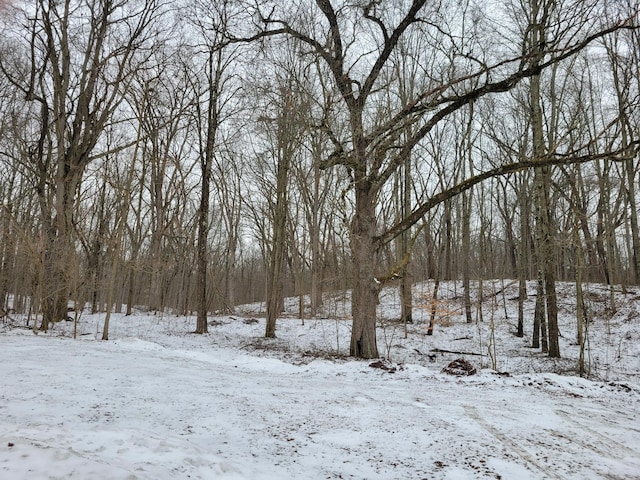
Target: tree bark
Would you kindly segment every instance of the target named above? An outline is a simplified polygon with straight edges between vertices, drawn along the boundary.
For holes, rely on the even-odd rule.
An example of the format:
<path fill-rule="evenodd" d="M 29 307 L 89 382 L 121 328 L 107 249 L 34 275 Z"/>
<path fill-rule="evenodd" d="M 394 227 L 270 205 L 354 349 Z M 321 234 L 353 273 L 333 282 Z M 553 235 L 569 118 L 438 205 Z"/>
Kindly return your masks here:
<path fill-rule="evenodd" d="M 530 211 L 528 198 L 526 194 L 527 181 L 522 174 L 522 179 L 519 183 L 518 199 L 520 207 L 520 237 L 518 253 L 518 312 L 517 337 L 524 337 L 524 303 L 528 296 L 527 289 L 527 274 L 531 252 L 529 246 L 529 223 Z M 533 342 L 535 347 L 536 324 L 534 321 L 534 338 Z"/>
<path fill-rule="evenodd" d="M 541 323 L 543 343 L 543 352 L 545 347 L 545 333 L 548 333 L 548 351 L 550 357 L 560 357 L 557 298 L 555 288 L 555 268 L 553 258 L 553 240 L 554 236 L 553 217 L 550 201 L 551 173 L 551 166 L 542 166 L 534 169 L 536 194 L 536 232 L 538 260 L 538 302 L 543 297 L 546 305 L 546 323 L 548 330 L 544 328 L 544 322 Z M 541 83 L 540 74 L 531 76 L 529 94 L 530 99 L 533 148 L 533 160 L 545 159 L 546 152 L 541 101 Z M 546 42 L 545 24 L 548 20 L 548 13 L 549 5 L 543 1 L 541 5 L 537 0 L 532 0 L 531 7 L 532 22 L 529 43 L 533 55 L 532 64 L 539 64 L 544 53 L 543 48 Z"/>
<path fill-rule="evenodd" d="M 285 263 L 286 245 L 286 228 L 288 204 L 286 191 L 288 180 L 288 159 L 283 162 L 279 162 L 276 183 L 276 201 L 273 222 L 271 253 L 267 275 L 267 312 L 265 337 L 273 339 L 276 335 L 276 320 L 283 310 L 283 271 Z"/>
<path fill-rule="evenodd" d="M 352 300 L 352 314 L 353 320 L 350 347 L 350 355 L 357 357 L 370 359 L 379 357 L 376 332 L 379 285 L 375 275 L 376 246 L 374 240 L 376 229 L 375 204 L 375 196 L 368 185 L 362 183 L 355 186 L 355 196 L 356 200 L 354 216 L 351 225 L 351 232 L 350 239 L 354 273 Z"/>

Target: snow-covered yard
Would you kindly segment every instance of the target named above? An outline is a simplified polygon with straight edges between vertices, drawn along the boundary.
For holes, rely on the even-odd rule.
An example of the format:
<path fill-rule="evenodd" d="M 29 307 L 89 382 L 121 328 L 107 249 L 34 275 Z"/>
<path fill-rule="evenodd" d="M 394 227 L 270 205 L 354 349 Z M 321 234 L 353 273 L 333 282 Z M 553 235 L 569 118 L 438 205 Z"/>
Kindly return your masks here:
<path fill-rule="evenodd" d="M 35 335 L 28 329 L 5 327 L 0 337 L 0 479 L 196 479 L 635 479 L 640 478 L 640 388 L 638 384 L 640 333 L 637 293 L 618 294 L 618 313 L 606 321 L 596 316 L 601 306 L 593 292 L 590 360 L 594 381 L 571 375 L 578 352 L 573 342 L 570 285 L 563 285 L 563 361 L 552 361 L 528 347 L 529 339 L 512 336 L 516 303 L 510 290 L 496 306 L 496 298 L 487 301 L 482 325 L 468 325 L 455 313 L 459 301 L 449 288 L 450 305 L 432 336 L 426 336 L 422 317 L 408 327 L 408 338 L 404 339 L 404 326 L 386 322 L 379 332 L 379 346 L 392 372 L 340 356 L 348 349 L 349 325 L 344 309 L 327 319 L 280 319 L 277 340 L 263 340 L 264 320 L 252 321 L 248 305 L 243 316 L 212 317 L 208 336 L 191 335 L 196 319 L 138 313 L 132 317 L 112 316 L 111 341 L 99 341 L 103 316 L 82 314 L 78 339 L 71 339 L 72 324 L 57 324 L 50 333 Z M 433 349 L 469 352 L 464 357 L 480 369 L 476 376 L 456 377 L 440 373 L 443 366 L 460 355 L 438 352 Z M 382 294 L 380 318 L 392 319 L 397 300 L 390 289 Z M 490 311 L 494 311 L 496 372 L 488 352 Z"/>

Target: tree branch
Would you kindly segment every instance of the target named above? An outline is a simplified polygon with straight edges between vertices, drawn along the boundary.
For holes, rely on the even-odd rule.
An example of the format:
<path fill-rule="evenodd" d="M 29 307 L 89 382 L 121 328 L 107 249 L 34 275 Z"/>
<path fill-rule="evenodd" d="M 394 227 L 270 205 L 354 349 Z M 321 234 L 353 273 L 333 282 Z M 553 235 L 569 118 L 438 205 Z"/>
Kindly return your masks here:
<path fill-rule="evenodd" d="M 442 203 L 468 190 L 474 186 L 490 178 L 504 176 L 531 168 L 538 167 L 545 167 L 586 163 L 605 159 L 611 161 L 622 162 L 634 157 L 640 150 L 640 139 L 630 143 L 630 145 L 613 152 L 607 152 L 577 156 L 573 154 L 555 154 L 542 159 L 531 159 L 502 165 L 467 179 L 458 184 L 431 197 L 412 212 L 406 217 L 382 234 L 376 237 L 376 242 L 386 243 L 392 240 L 417 223 L 428 211 Z"/>
<path fill-rule="evenodd" d="M 363 106 L 375 83 L 384 65 L 395 48 L 400 38 L 409 26 L 417 21 L 417 14 L 427 1 L 425 0 L 414 0 L 408 12 L 392 33 L 390 37 L 387 38 L 385 33 L 384 45 L 382 51 L 370 71 L 362 86 L 358 100 L 361 106 Z M 367 13 L 365 10 L 365 19 Z"/>
<path fill-rule="evenodd" d="M 545 69 L 580 52 L 594 41 L 621 29 L 630 29 L 634 30 L 640 28 L 632 23 L 630 18 L 589 36 L 577 43 L 560 51 L 561 53 L 546 61 L 515 72 L 499 81 L 489 83 L 460 95 L 445 97 L 421 107 L 422 110 L 434 109 L 443 104 L 448 104 L 439 110 L 400 148 L 398 153 L 386 168 L 375 180 L 379 186 L 385 183 L 399 165 L 401 165 L 414 148 L 440 121 L 469 103 L 489 94 L 510 91 L 522 80 L 539 74 Z M 405 109 L 394 117 L 394 123 L 401 121 L 408 116 L 419 111 L 414 101 L 414 107 Z M 463 78 L 465 79 L 476 77 L 484 74 L 488 71 L 484 69 L 476 73 Z M 432 91 L 443 90 L 461 80 L 457 80 Z M 512 59 L 497 65 L 513 62 L 520 59 Z M 424 93 L 421 98 L 425 97 Z"/>

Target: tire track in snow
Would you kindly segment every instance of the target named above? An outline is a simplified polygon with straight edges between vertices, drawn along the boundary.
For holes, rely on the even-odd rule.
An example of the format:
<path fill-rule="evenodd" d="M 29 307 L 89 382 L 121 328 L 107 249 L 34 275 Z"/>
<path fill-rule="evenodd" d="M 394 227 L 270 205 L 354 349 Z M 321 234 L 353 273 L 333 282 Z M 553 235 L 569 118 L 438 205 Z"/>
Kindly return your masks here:
<path fill-rule="evenodd" d="M 541 464 L 529 453 L 515 442 L 486 421 L 479 413 L 477 409 L 473 405 L 465 404 L 463 406 L 467 414 L 471 418 L 486 431 L 492 435 L 513 452 L 527 463 L 531 465 L 548 477 L 553 479 L 560 480 L 564 478 L 557 472 L 550 472 L 548 468 Z"/>
<path fill-rule="evenodd" d="M 585 450 L 591 451 L 596 454 L 606 458 L 610 456 L 619 460 L 625 458 L 622 456 L 617 454 L 613 451 L 607 451 L 594 445 L 593 445 L 555 429 L 544 429 L 545 432 L 547 432 L 556 438 L 561 439 L 569 443 L 574 444 Z"/>
<path fill-rule="evenodd" d="M 572 437 L 555 429 L 545 429 L 545 431 L 551 434 L 556 438 L 564 440 L 569 444 L 576 445 L 585 451 L 590 451 L 604 459 L 615 459 L 616 463 L 628 466 L 630 471 L 639 471 L 640 467 L 640 463 L 631 463 L 627 461 L 627 457 L 616 453 L 615 448 L 621 446 L 620 443 L 612 441 L 615 447 L 608 451 L 588 443 L 579 439 L 574 436 Z M 635 479 L 638 477 L 634 475 L 632 477 L 613 474 L 602 470 L 603 465 L 607 463 L 604 462 L 598 466 L 597 472 L 594 468 L 593 473 L 597 473 L 598 477 L 611 480 Z M 633 453 L 631 458 L 639 458 L 638 454 Z M 592 433 L 588 428 L 584 428 L 585 431 Z M 624 450 L 633 451 L 625 447 Z"/>
<path fill-rule="evenodd" d="M 603 443 L 612 447 L 610 451 L 605 454 L 610 455 L 623 460 L 625 457 L 621 455 L 616 455 L 616 452 L 623 451 L 632 458 L 640 459 L 640 452 L 637 451 L 589 427 L 583 422 L 576 420 L 575 415 L 572 415 L 565 411 L 558 409 L 554 411 L 565 420 L 575 425 L 580 429 L 589 433 L 589 435 L 600 440 Z M 594 447 L 586 446 L 597 453 L 606 453 L 601 451 L 598 452 Z M 569 438 L 567 439 L 581 445 L 583 444 L 574 439 Z"/>

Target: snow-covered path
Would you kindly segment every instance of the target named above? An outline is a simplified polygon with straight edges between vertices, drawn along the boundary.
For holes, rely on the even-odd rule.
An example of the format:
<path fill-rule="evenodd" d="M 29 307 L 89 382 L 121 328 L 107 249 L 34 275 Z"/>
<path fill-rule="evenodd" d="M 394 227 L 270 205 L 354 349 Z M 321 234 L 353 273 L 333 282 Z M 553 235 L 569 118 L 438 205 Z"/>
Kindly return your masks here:
<path fill-rule="evenodd" d="M 253 479 L 533 479 L 640 478 L 640 393 L 634 388 L 548 374 L 502 377 L 487 371 L 476 376 L 458 379 L 411 364 L 393 374 L 369 367 L 367 362 L 317 360 L 305 365 L 295 365 L 275 359 L 257 357 L 235 349 L 206 346 L 195 338 L 191 348 L 172 348 L 134 338 L 106 342 L 27 335 L 0 336 L 0 479 L 78 478 L 83 479 L 165 479 L 196 478 Z"/>

